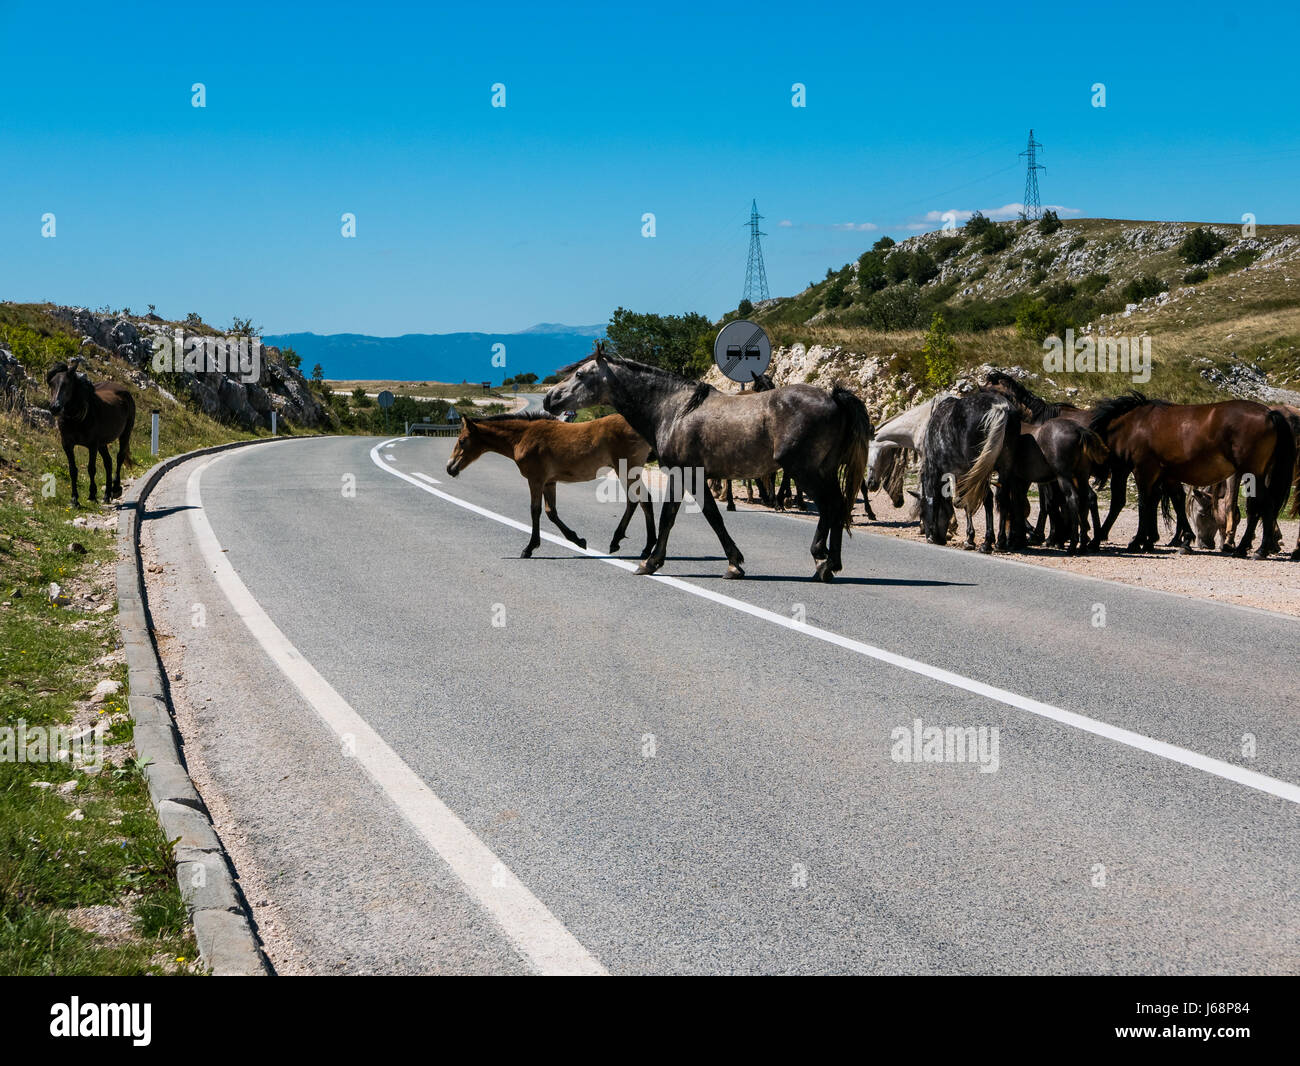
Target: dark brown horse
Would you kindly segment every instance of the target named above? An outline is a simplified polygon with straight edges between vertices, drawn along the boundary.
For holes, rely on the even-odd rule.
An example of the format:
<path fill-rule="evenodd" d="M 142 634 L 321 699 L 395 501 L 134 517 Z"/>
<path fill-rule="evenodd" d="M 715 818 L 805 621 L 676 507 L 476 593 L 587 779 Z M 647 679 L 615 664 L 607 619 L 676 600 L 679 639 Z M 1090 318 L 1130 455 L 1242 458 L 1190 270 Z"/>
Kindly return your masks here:
<path fill-rule="evenodd" d="M 1253 401 L 1235 400 L 1209 404 L 1183 405 L 1154 400 L 1135 392 L 1101 402 L 1092 415 L 1091 428 L 1103 437 L 1111 451 L 1113 482 L 1119 500 L 1112 499 L 1112 511 L 1122 504 L 1128 473 L 1132 472 L 1139 495 L 1139 529 L 1128 549 L 1132 551 L 1153 550 L 1157 539 L 1156 508 L 1162 493 L 1170 493 L 1181 506 L 1182 484 L 1207 485 L 1238 474 L 1251 476 L 1255 490 L 1247 496 L 1247 529 L 1234 554 L 1244 558 L 1253 540 L 1257 525 L 1262 521 L 1261 542 L 1256 558 L 1263 558 L 1280 547 L 1274 532 L 1277 515 L 1290 490 L 1297 442 L 1283 414 Z"/>
<path fill-rule="evenodd" d="M 512 459 L 530 485 L 532 533 L 520 558 L 529 558 L 541 542 L 539 525 L 543 499 L 547 516 L 568 540 L 585 549 L 587 542 L 561 521 L 556 508 L 556 482 L 587 482 L 611 470 L 620 481 L 627 505 L 609 546 L 610 553 L 617 551 L 638 501 L 644 510 L 647 541 L 640 558 L 646 558 L 655 542 L 655 527 L 650 497 L 643 480 L 643 468 L 652 448 L 617 414 L 582 423 L 566 423 L 542 413 L 515 415 L 498 415 L 477 419 L 466 418 L 445 471 L 453 478 L 488 450 Z"/>
<path fill-rule="evenodd" d="M 135 401 L 129 389 L 117 383 L 107 381 L 94 384 L 78 367 L 79 359 L 71 367 L 65 362 L 57 362 L 46 375 L 51 392 L 50 410 L 55 419 L 69 467 L 72 506 L 79 507 L 78 478 L 74 449 L 79 446 L 88 449 L 89 499 L 98 502 L 95 478 L 97 452 L 102 459 L 105 472 L 105 502 L 122 496 L 121 473 L 123 465 L 132 465 L 129 447 L 135 419 Z M 116 440 L 118 444 L 116 472 L 114 472 L 108 445 Z"/>

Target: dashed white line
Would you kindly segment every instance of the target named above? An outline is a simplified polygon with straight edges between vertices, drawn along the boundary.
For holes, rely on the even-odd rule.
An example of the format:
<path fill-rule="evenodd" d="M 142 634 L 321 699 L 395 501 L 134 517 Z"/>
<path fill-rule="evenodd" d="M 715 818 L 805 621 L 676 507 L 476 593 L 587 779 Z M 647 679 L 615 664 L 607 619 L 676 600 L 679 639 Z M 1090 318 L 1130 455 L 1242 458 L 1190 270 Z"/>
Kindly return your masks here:
<path fill-rule="evenodd" d="M 200 487 L 202 472 L 221 456 L 200 464 L 187 479 L 186 500 L 196 541 L 216 581 L 249 631 L 316 713 L 429 846 L 445 861 L 473 898 L 493 918 L 524 958 L 541 974 L 605 975 L 603 966 L 394 751 L 303 656 L 259 605 L 230 563 L 203 511 Z M 371 457 L 378 464 L 377 447 Z"/>
<path fill-rule="evenodd" d="M 1234 782 L 1300 805 L 1300 785 L 1284 781 L 1157 739 L 1045 703 L 865 643 L 676 578 L 656 574 L 649 579 L 855 653 L 1065 725 Z M 445 501 L 522 532 L 530 533 L 532 527 L 423 483 L 400 470 L 379 463 L 378 452 L 387 442 L 371 449 L 372 461 L 381 469 Z M 637 565 L 627 560 L 610 557 L 592 549 L 582 549 L 556 535 L 543 531 L 540 535 L 551 543 L 624 570 L 635 571 Z"/>

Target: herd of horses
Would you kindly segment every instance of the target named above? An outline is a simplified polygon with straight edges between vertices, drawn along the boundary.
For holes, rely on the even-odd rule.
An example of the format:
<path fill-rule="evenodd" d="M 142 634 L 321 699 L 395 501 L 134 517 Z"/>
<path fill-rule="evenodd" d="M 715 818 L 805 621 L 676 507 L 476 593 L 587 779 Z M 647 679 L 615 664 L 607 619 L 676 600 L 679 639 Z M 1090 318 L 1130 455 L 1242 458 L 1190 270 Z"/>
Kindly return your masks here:
<path fill-rule="evenodd" d="M 1193 541 L 1212 546 L 1216 523 L 1226 551 L 1245 556 L 1259 533 L 1259 559 L 1282 549 L 1278 516 L 1295 485 L 1300 505 L 1300 464 L 1297 459 L 1300 410 L 1237 400 L 1206 404 L 1174 404 L 1130 392 L 1087 409 L 1038 397 L 1013 376 L 993 371 L 975 392 L 941 394 L 873 428 L 862 400 L 842 386 L 827 390 L 804 384 L 780 386 L 756 376 L 753 389 L 732 393 L 606 352 L 602 342 L 590 356 L 560 371 L 561 381 L 543 397 L 545 413 L 466 419 L 446 469 L 453 477 L 486 450 L 511 457 L 531 483 L 533 532 L 523 556 L 538 547 L 541 510 L 574 544 L 586 545 L 555 513 L 555 484 L 616 470 L 628 500 L 610 549 L 614 552 L 638 503 L 644 508 L 647 538 L 637 573 L 654 573 L 664 565 L 671 531 L 685 496 L 695 498 L 727 555 L 726 577 L 742 578 L 744 557 L 727 530 L 717 499 L 734 509 L 731 480 L 745 480 L 769 506 L 785 507 L 792 489 L 810 499 L 818 517 L 811 547 L 815 579 L 829 583 L 842 568 L 841 545 L 860 491 L 870 519 L 870 493 L 884 489 L 901 508 L 908 464 L 919 459 L 918 513 L 922 532 L 931 543 L 946 544 L 958 510 L 966 512 L 966 547 L 975 548 L 974 515 L 984 511 L 983 552 L 1046 543 L 1072 553 L 1098 550 L 1125 504 L 1129 477 L 1137 486 L 1139 521 L 1129 552 L 1153 550 L 1158 538 L 1157 509 L 1178 519 L 1171 544 L 1189 552 Z M 657 528 L 640 466 L 654 457 L 667 484 Z M 603 404 L 618 412 L 586 423 L 569 423 L 554 415 Z M 1230 516 L 1244 488 L 1248 527 L 1238 543 Z M 1111 486 L 1109 513 L 1101 520 L 1096 489 Z M 1030 524 L 1030 491 L 1039 494 L 1038 522 Z"/>
<path fill-rule="evenodd" d="M 1158 541 L 1157 509 L 1177 519 L 1170 545 L 1188 553 L 1193 543 L 1245 556 L 1259 534 L 1258 559 L 1282 550 L 1278 517 L 1294 487 L 1300 512 L 1300 408 L 1238 400 L 1204 404 L 1174 404 L 1132 392 L 1104 400 L 1091 409 L 1043 399 L 1009 374 L 994 371 L 974 392 L 942 393 L 874 427 L 862 400 L 843 386 L 781 385 L 756 375 L 753 388 L 735 394 L 606 352 L 602 341 L 591 355 L 559 372 L 563 379 L 543 397 L 544 412 L 464 419 L 446 470 L 453 478 L 488 450 L 511 458 L 530 485 L 532 530 L 523 558 L 540 546 L 540 511 L 575 545 L 587 545 L 557 514 L 556 483 L 589 481 L 613 471 L 627 501 L 608 550 L 616 552 L 639 505 L 647 530 L 638 573 L 654 573 L 664 566 L 671 532 L 683 501 L 695 498 L 723 548 L 729 578 L 744 577 L 744 557 L 727 530 L 714 491 L 734 510 L 731 479 L 747 480 L 763 502 L 779 508 L 809 499 L 818 516 L 811 547 L 815 579 L 828 583 L 842 568 L 842 537 L 849 532 L 859 490 L 871 520 L 870 493 L 883 489 L 902 508 L 906 472 L 919 459 L 917 510 L 922 533 L 931 543 L 946 544 L 959 509 L 965 512 L 967 548 L 975 548 L 974 516 L 983 510 L 985 532 L 980 551 L 1015 550 L 1043 542 L 1071 553 L 1098 550 L 1124 506 L 1130 476 L 1138 489 L 1138 529 L 1127 550 L 1152 551 Z M 59 362 L 47 374 L 52 408 L 69 464 L 74 507 L 78 504 L 75 446 L 89 448 L 90 499 L 96 500 L 95 457 L 104 460 L 107 500 L 119 496 L 136 410 L 129 389 L 111 382 L 92 383 L 79 368 Z M 654 458 L 666 483 L 657 525 L 646 480 L 646 464 Z M 604 405 L 618 413 L 583 423 L 571 423 L 555 414 Z M 1110 485 L 1109 514 L 1100 519 L 1097 489 Z M 1246 500 L 1246 530 L 1236 540 L 1239 497 Z M 1031 525 L 1030 491 L 1038 488 L 1038 519 Z M 119 443 L 115 473 L 107 447 Z M 1299 537 L 1290 558 L 1300 559 Z"/>

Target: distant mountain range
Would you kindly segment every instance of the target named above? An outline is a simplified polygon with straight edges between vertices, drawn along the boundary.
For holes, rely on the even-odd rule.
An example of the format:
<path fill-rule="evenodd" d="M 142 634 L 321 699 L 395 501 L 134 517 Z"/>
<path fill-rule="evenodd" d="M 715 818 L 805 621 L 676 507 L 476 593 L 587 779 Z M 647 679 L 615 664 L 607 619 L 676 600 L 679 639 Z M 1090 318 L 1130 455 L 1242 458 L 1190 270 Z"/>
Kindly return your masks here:
<path fill-rule="evenodd" d="M 505 378 L 531 372 L 543 377 L 591 352 L 594 339 L 604 336 L 605 325 L 573 326 L 554 323 L 540 323 L 517 333 L 410 334 L 394 337 L 347 334 L 320 335 L 308 332 L 264 336 L 265 344 L 293 348 L 301 358 L 304 374 L 320 363 L 327 379 L 344 380 L 444 381 L 449 383 L 490 381 L 497 385 Z M 495 345 L 504 345 L 505 367 L 492 365 Z"/>

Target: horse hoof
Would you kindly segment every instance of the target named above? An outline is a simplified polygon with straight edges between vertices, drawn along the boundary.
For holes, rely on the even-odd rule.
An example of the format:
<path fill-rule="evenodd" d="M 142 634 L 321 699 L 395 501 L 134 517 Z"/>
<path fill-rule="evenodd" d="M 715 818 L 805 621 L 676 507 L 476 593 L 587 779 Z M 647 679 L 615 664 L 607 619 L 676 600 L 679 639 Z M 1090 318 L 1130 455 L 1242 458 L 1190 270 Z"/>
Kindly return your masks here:
<path fill-rule="evenodd" d="M 611 541 L 608 551 L 608 554 L 613 554 L 617 552 L 620 542 L 617 540 Z"/>
<path fill-rule="evenodd" d="M 981 544 L 979 548 L 980 553 L 985 554 L 992 554 L 994 549 L 993 543 L 985 541 Z"/>
<path fill-rule="evenodd" d="M 532 557 L 533 551 L 532 547 L 527 547 L 521 551 L 520 556 L 521 559 L 527 559 Z"/>
<path fill-rule="evenodd" d="M 657 563 L 650 559 L 642 560 L 635 573 L 639 575 L 650 575 L 656 572 L 662 565 L 662 563 Z"/>
<path fill-rule="evenodd" d="M 742 579 L 745 575 L 744 571 L 741 567 L 734 565 L 729 565 L 723 576 L 728 579 Z"/>
<path fill-rule="evenodd" d="M 574 542 L 578 548 L 586 550 L 587 546 L 587 541 L 583 538 L 577 538 Z"/>
<path fill-rule="evenodd" d="M 1179 546 L 1178 554 L 1185 555 L 1190 555 L 1194 554 L 1192 549 L 1188 544 L 1183 544 Z"/>
<path fill-rule="evenodd" d="M 1232 556 L 1239 559 L 1245 559 L 1248 553 L 1248 549 L 1244 547 L 1238 547 L 1231 552 Z"/>
<path fill-rule="evenodd" d="M 1297 547 L 1290 555 L 1290 561 L 1300 561 L 1300 547 Z"/>
<path fill-rule="evenodd" d="M 733 500 L 733 502 L 729 502 L 726 506 L 726 510 L 729 512 L 734 512 L 736 509 L 736 507 Z"/>
<path fill-rule="evenodd" d="M 1252 555 L 1254 559 L 1261 560 L 1268 559 L 1271 553 L 1267 550 L 1263 548 L 1259 548 Z"/>
<path fill-rule="evenodd" d="M 817 565 L 814 579 L 823 583 L 830 583 L 833 579 L 833 571 L 827 561 L 823 561 Z"/>

